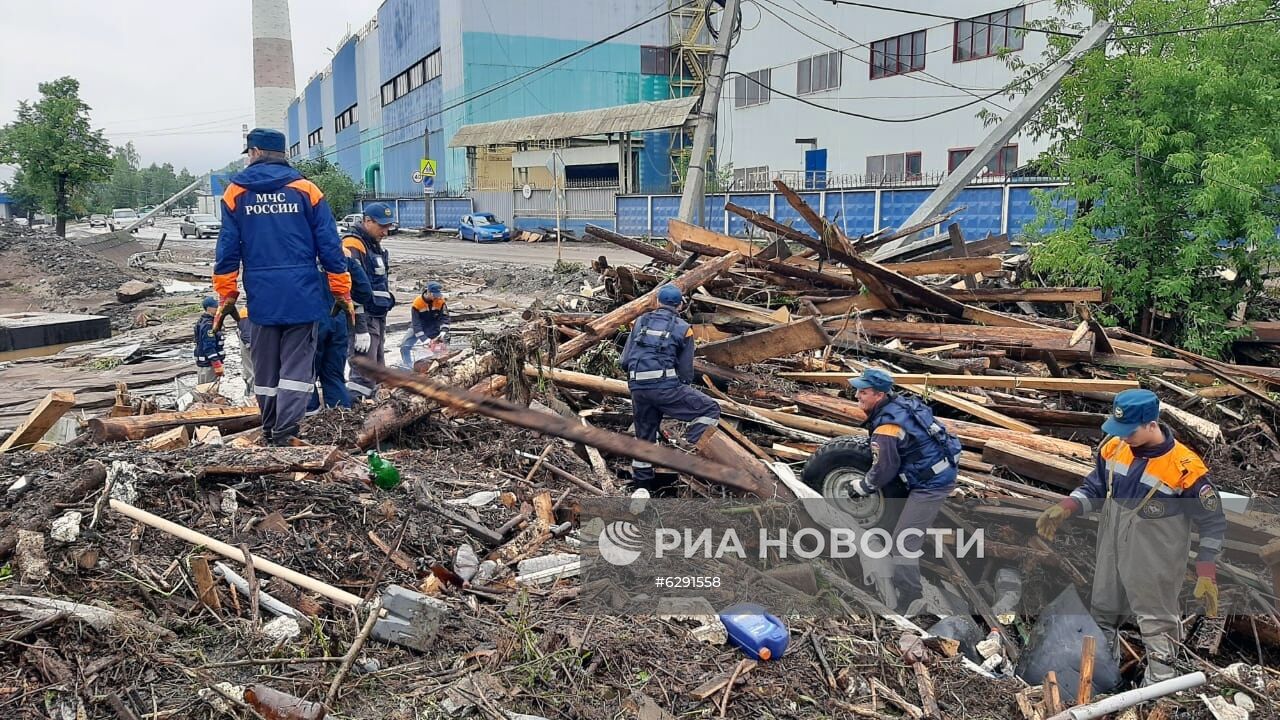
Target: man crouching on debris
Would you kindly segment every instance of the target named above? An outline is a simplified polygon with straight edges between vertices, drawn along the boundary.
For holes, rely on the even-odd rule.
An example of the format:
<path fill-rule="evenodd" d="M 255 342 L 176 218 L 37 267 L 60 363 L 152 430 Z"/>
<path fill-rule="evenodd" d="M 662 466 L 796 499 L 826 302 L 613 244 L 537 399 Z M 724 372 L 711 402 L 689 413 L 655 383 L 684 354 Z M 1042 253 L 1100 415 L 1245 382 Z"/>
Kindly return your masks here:
<path fill-rule="evenodd" d="M 694 381 L 693 357 L 694 353 L 693 332 L 691 326 L 677 315 L 683 300 L 680 290 L 672 285 L 664 285 L 657 293 L 659 308 L 644 315 L 636 321 L 627 341 L 620 363 L 627 372 L 633 407 L 635 437 L 651 442 L 656 441 L 663 417 L 667 416 L 690 422 L 684 437 L 691 444 L 697 443 L 708 429 L 719 425 L 720 405 L 689 385 Z M 632 460 L 633 483 L 642 486 L 651 485 L 656 476 L 650 463 Z"/>
<path fill-rule="evenodd" d="M 195 331 L 195 357 L 197 368 L 197 382 L 202 385 L 213 382 L 223 376 L 224 340 L 222 331 L 214 329 L 214 314 L 218 306 L 218 300 L 211 296 L 205 298 L 202 303 L 203 311 L 196 322 Z"/>
<path fill-rule="evenodd" d="M 254 392 L 261 410 L 263 438 L 270 445 L 289 445 L 296 438 L 315 379 L 316 323 L 328 317 L 335 299 L 350 305 L 351 281 L 331 211 L 319 188 L 288 164 L 283 133 L 256 127 L 245 139 L 249 167 L 233 176 L 222 198 L 222 220 L 212 283 L 221 301 L 220 315 L 236 316 L 237 282 L 241 267 L 254 326 L 251 349 L 255 379 Z M 317 268 L 318 263 L 327 274 L 327 290 Z"/>
<path fill-rule="evenodd" d="M 870 368 L 849 382 L 855 390 L 858 403 L 867 416 L 865 425 L 870 431 L 872 465 L 862 480 L 851 485 L 851 492 L 864 496 L 872 495 L 900 476 L 910 492 L 893 531 L 893 584 L 898 594 L 896 610 L 906 613 L 912 603 L 923 597 L 919 557 L 925 533 L 932 525 L 944 502 L 956 485 L 958 460 L 961 448 L 959 441 L 934 419 L 932 411 L 919 399 L 893 393 L 893 378 L 882 370 Z"/>
<path fill-rule="evenodd" d="M 1179 596 L 1191 544 L 1192 524 L 1199 530 L 1194 597 L 1204 601 L 1208 616 L 1218 616 L 1216 558 L 1222 547 L 1227 522 L 1218 496 L 1200 456 L 1176 440 L 1168 427 L 1159 422 L 1160 399 L 1150 390 L 1137 389 L 1120 392 L 1102 429 L 1108 435 L 1097 452 L 1094 467 L 1083 484 L 1060 503 L 1044 511 L 1037 521 L 1037 532 L 1047 540 L 1052 540 L 1060 526 L 1074 513 L 1100 511 L 1091 612 L 1106 637 L 1110 651 L 1119 661 L 1118 628 L 1131 611 L 1136 617 L 1148 654 L 1144 685 L 1175 677 L 1176 643 L 1182 639 Z"/>

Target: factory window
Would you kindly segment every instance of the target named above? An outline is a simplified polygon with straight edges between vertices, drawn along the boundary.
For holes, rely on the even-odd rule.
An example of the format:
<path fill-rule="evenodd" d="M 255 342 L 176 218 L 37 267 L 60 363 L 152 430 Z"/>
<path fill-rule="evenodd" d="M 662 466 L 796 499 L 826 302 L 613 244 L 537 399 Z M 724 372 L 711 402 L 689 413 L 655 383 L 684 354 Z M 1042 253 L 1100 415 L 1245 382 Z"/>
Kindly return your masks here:
<path fill-rule="evenodd" d="M 961 62 L 993 56 L 1002 48 L 1020 51 L 1023 47 L 1025 12 L 1024 5 L 1013 8 L 956 22 L 954 26 L 955 42 L 953 56 L 953 62 Z"/>
<path fill-rule="evenodd" d="M 906 180 L 916 180 L 921 178 L 922 156 L 921 152 L 907 152 L 882 155 L 868 156 L 866 160 L 866 173 L 868 182 L 898 182 Z"/>
<path fill-rule="evenodd" d="M 870 73 L 871 80 L 925 69 L 925 49 L 926 31 L 921 30 L 872 43 Z"/>
<path fill-rule="evenodd" d="M 648 75 L 670 75 L 671 51 L 668 47 L 641 46 L 641 73 Z"/>
<path fill-rule="evenodd" d="M 1018 145 L 1006 145 L 988 162 L 983 175 L 1007 175 L 1018 168 Z M 948 151 L 948 172 L 954 172 L 960 165 L 972 152 L 973 148 L 961 148 Z"/>
<path fill-rule="evenodd" d="M 797 94 L 815 93 L 840 87 L 841 81 L 841 64 L 842 54 L 838 50 L 802 60 L 798 63 L 797 88 Z"/>
<path fill-rule="evenodd" d="M 441 75 L 442 69 L 441 52 L 437 50 L 414 64 L 381 86 L 381 104 L 385 106 Z"/>
<path fill-rule="evenodd" d="M 322 144 L 322 128 L 318 128 L 310 133 L 308 134 L 307 143 L 308 148 Z"/>
<path fill-rule="evenodd" d="M 744 107 L 768 103 L 771 96 L 770 86 L 771 82 L 771 68 L 735 76 L 734 107 Z"/>
<path fill-rule="evenodd" d="M 300 153 L 300 143 L 295 143 L 290 146 L 288 153 L 290 157 L 297 157 Z"/>
<path fill-rule="evenodd" d="M 742 168 L 735 168 L 733 172 L 733 182 L 732 189 L 741 191 L 746 190 L 752 190 L 769 189 L 769 170 L 767 165 Z"/>
<path fill-rule="evenodd" d="M 353 105 L 335 118 L 335 133 L 341 131 L 357 122 L 357 105 Z"/>

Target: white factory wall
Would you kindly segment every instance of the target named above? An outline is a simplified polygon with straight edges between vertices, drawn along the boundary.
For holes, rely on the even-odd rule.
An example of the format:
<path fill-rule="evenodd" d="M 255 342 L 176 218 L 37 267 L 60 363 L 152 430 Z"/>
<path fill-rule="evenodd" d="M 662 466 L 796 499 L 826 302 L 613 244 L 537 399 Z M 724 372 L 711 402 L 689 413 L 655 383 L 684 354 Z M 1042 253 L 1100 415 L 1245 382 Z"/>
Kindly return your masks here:
<path fill-rule="evenodd" d="M 729 70 L 748 73 L 771 67 L 770 86 L 798 96 L 798 61 L 836 48 L 844 51 L 839 88 L 801 95 L 814 103 L 872 116 L 895 118 L 920 116 L 971 101 L 973 96 L 944 84 L 952 83 L 984 96 L 1009 82 L 1015 76 L 1001 57 L 954 62 L 955 28 L 951 21 L 835 4 L 821 0 L 771 0 L 761 3 L 744 3 L 743 34 L 731 53 Z M 868 156 L 919 152 L 923 175 L 946 173 L 949 149 L 973 148 L 988 131 L 976 113 L 982 106 L 1003 115 L 1004 112 L 984 102 L 928 120 L 906 123 L 873 122 L 815 108 L 773 92 L 766 103 L 745 107 L 735 107 L 736 81 L 732 75 L 726 82 L 718 131 L 719 162 L 740 169 L 767 167 L 771 178 L 784 171 L 803 172 L 806 146 L 795 143 L 797 138 L 817 138 L 817 147 L 828 149 L 827 172 L 864 175 Z M 924 71 L 876 79 L 869 78 L 872 42 L 927 28 Z M 896 7 L 958 17 L 972 17 L 1018 6 L 1009 0 L 897 0 Z M 1026 33 L 1019 55 L 1026 63 L 1040 63 L 1047 41 L 1042 33 Z M 1045 148 L 1024 132 L 1010 142 L 1018 145 L 1018 164 L 1023 166 Z M 1048 0 L 1024 2 L 1026 20 L 1042 19 L 1056 11 Z M 773 15 L 771 11 L 814 38 L 805 37 Z M 1004 95 L 992 99 L 1007 108 L 1014 106 Z"/>

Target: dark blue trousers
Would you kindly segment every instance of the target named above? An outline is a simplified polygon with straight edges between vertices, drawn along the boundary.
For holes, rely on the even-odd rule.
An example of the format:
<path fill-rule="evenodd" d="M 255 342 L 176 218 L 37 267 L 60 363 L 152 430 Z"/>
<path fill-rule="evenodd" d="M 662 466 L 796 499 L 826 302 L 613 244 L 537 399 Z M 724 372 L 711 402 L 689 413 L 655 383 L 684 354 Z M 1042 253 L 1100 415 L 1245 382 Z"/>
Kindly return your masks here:
<path fill-rule="evenodd" d="M 718 424 L 721 413 L 719 405 L 709 397 L 687 385 L 671 385 L 663 387 L 647 387 L 643 384 L 631 383 L 630 388 L 633 407 L 635 437 L 652 442 L 656 441 L 663 418 L 668 417 L 689 422 L 684 437 L 691 444 L 697 443 L 705 432 Z M 645 483 L 655 479 L 652 464 L 643 461 L 632 460 L 633 480 L 638 483 Z"/>
<path fill-rule="evenodd" d="M 346 366 L 348 346 L 348 329 L 346 315 L 341 315 L 319 322 L 315 362 L 319 393 L 314 388 L 308 408 L 310 412 L 318 411 L 320 404 L 319 394 L 322 392 L 325 406 L 350 408 L 352 404 L 351 398 L 346 386 Z"/>

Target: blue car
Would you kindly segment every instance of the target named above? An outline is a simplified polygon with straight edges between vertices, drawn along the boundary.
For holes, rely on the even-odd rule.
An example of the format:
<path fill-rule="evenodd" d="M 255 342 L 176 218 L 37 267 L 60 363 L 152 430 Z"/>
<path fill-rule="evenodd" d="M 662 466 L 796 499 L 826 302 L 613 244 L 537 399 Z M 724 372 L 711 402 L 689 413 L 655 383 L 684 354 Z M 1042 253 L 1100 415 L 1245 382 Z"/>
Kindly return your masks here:
<path fill-rule="evenodd" d="M 459 235 L 462 240 L 470 240 L 478 243 L 508 241 L 512 238 L 510 230 L 491 213 L 477 213 L 462 216 L 459 227 Z"/>

